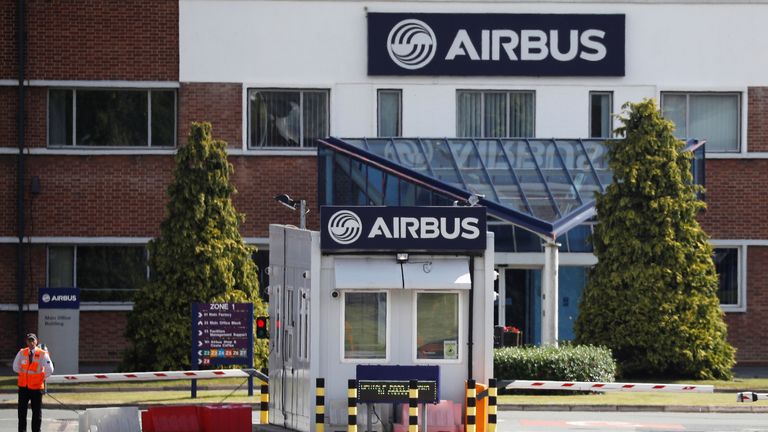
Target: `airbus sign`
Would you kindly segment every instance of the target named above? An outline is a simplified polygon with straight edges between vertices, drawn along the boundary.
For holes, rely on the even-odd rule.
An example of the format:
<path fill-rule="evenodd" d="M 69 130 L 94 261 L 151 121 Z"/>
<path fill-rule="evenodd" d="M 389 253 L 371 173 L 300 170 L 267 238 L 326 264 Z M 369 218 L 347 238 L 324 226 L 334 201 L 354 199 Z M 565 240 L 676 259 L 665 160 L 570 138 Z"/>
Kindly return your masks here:
<path fill-rule="evenodd" d="M 624 76 L 625 16 L 617 14 L 439 14 L 372 13 L 368 15 L 368 75 L 399 75 L 560 76 Z"/>
<path fill-rule="evenodd" d="M 485 249 L 486 212 L 484 207 L 321 207 L 321 249 L 331 251 L 377 250 L 407 251 L 480 251 Z"/>

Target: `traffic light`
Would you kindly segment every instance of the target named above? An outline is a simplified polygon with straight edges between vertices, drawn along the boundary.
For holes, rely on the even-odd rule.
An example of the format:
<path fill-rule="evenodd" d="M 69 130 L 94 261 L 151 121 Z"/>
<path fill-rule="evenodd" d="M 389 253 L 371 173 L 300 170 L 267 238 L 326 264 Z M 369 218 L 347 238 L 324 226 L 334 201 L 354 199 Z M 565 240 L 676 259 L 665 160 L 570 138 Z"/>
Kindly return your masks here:
<path fill-rule="evenodd" d="M 268 317 L 260 316 L 256 318 L 256 339 L 269 339 L 268 321 Z"/>

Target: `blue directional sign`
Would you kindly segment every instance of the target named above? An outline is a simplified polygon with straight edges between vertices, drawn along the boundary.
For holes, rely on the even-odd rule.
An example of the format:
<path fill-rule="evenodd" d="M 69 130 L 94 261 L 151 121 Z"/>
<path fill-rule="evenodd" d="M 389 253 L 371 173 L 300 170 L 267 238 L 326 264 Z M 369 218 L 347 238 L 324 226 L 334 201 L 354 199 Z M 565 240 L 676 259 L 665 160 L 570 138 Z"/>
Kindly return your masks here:
<path fill-rule="evenodd" d="M 216 365 L 242 365 L 253 366 L 253 304 L 247 303 L 194 303 L 192 310 L 192 353 L 193 367 L 203 368 Z"/>

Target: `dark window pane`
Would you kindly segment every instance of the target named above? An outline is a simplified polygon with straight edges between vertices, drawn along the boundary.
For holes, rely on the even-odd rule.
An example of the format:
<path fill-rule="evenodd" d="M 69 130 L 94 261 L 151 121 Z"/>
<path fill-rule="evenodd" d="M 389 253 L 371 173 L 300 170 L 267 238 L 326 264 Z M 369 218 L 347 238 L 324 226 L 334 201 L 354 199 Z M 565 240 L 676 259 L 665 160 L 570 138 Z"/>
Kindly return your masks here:
<path fill-rule="evenodd" d="M 298 147 L 300 138 L 301 113 L 299 92 L 259 91 L 251 92 L 251 145 L 262 147 Z"/>
<path fill-rule="evenodd" d="M 316 147 L 316 140 L 328 137 L 328 94 L 325 92 L 304 92 L 303 97 L 303 147 Z"/>
<path fill-rule="evenodd" d="M 82 301 L 130 301 L 134 292 L 140 288 L 147 280 L 147 269 L 145 249 L 143 246 L 78 246 L 77 251 L 77 286 L 82 290 Z"/>
<path fill-rule="evenodd" d="M 171 91 L 151 91 L 152 103 L 152 146 L 172 146 L 176 143 L 174 141 L 176 123 L 175 120 L 175 92 Z"/>
<path fill-rule="evenodd" d="M 68 145 L 72 145 L 72 127 L 73 123 L 72 114 L 72 90 L 50 90 L 49 95 L 48 124 L 48 142 L 50 146 Z"/>
<path fill-rule="evenodd" d="M 723 248 L 721 249 L 715 249 L 714 261 L 719 279 L 719 284 L 718 295 L 721 305 L 739 305 L 738 290 L 738 250 L 734 248 L 727 249 Z"/>
<path fill-rule="evenodd" d="M 48 250 L 48 280 L 47 287 L 54 288 L 69 288 L 74 287 L 74 246 L 51 246 Z"/>
<path fill-rule="evenodd" d="M 611 93 L 590 93 L 590 137 L 595 138 L 599 138 L 610 137 L 611 133 L 611 119 L 610 115 L 611 107 Z"/>
<path fill-rule="evenodd" d="M 378 93 L 378 137 L 396 137 L 401 135 L 401 92 L 398 90 L 380 90 Z"/>
<path fill-rule="evenodd" d="M 101 146 L 147 146 L 148 133 L 147 126 L 147 99 L 149 94 L 145 91 L 87 90 L 76 90 L 76 139 L 77 145 Z"/>

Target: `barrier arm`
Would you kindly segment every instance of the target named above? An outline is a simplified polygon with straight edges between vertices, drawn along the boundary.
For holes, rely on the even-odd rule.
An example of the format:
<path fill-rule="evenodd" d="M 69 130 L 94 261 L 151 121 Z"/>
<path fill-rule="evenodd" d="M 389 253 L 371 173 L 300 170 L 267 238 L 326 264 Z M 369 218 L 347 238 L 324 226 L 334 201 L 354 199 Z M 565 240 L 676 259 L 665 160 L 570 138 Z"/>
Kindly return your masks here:
<path fill-rule="evenodd" d="M 759 400 L 768 400 L 768 393 L 743 392 L 739 392 L 737 395 L 737 402 L 755 402 Z"/>
<path fill-rule="evenodd" d="M 264 382 L 268 382 L 268 377 L 262 373 L 254 369 L 227 369 L 223 370 L 172 371 L 150 372 L 137 372 L 93 374 L 57 375 L 50 376 L 45 382 L 49 384 L 68 384 L 83 383 L 106 382 L 130 382 L 197 379 L 236 378 L 246 378 L 253 376 Z"/>
<path fill-rule="evenodd" d="M 714 393 L 714 386 L 710 385 L 666 384 L 638 383 L 598 382 L 562 381 L 552 381 L 514 380 L 512 381 L 500 381 L 499 386 L 507 389 L 548 390 L 565 390 L 580 391 L 603 392 L 672 392 L 695 393 Z"/>

